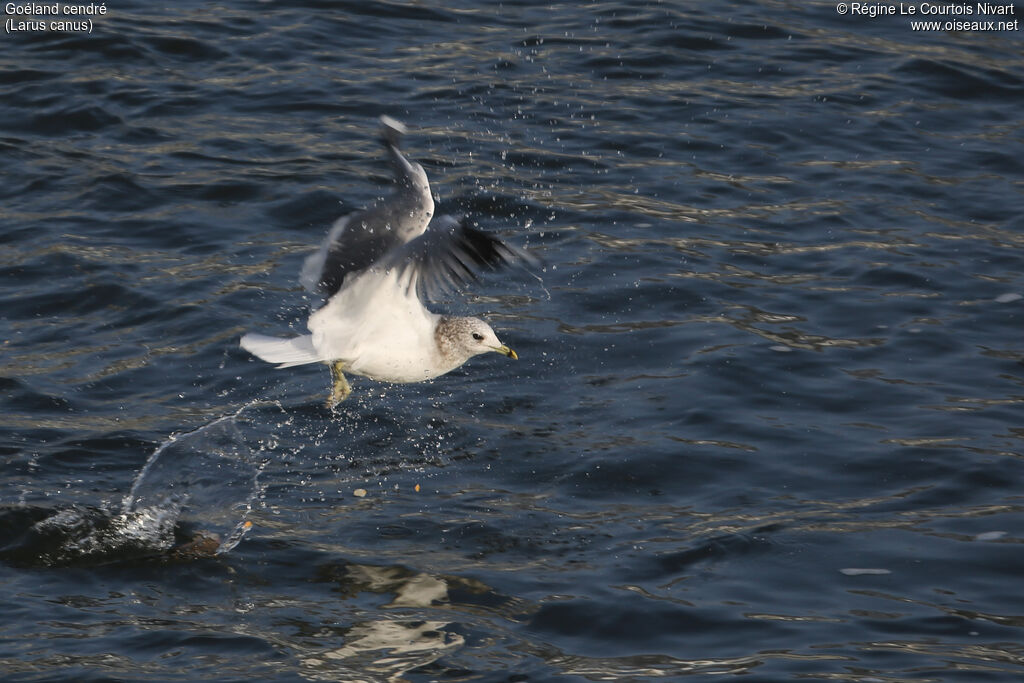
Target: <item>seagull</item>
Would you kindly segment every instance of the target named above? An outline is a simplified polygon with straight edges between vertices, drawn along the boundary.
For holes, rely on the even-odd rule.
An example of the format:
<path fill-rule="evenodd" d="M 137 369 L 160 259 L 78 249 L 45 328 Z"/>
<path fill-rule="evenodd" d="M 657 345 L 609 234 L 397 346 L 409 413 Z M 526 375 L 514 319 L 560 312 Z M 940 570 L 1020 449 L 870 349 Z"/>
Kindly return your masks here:
<path fill-rule="evenodd" d="M 318 251 L 306 259 L 299 279 L 305 288 L 326 297 L 326 303 L 310 315 L 307 325 L 310 334 L 284 339 L 249 332 L 240 339 L 241 347 L 263 360 L 284 368 L 316 363 L 328 364 L 333 382 L 327 404 L 332 410 L 352 393 L 344 372 L 384 382 L 407 383 L 429 380 L 457 369 L 474 356 L 492 351 L 517 360 L 517 353 L 500 341 L 491 327 L 480 318 L 443 315 L 427 310 L 423 299 L 476 281 L 475 269 L 494 269 L 519 260 L 535 262 L 530 254 L 472 226 L 467 220 L 445 215 L 433 218 L 434 204 L 427 177 L 421 165 L 404 157 L 399 146 L 407 127 L 393 118 L 381 116 L 381 135 L 395 179 L 392 193 L 364 209 L 337 219 Z"/>

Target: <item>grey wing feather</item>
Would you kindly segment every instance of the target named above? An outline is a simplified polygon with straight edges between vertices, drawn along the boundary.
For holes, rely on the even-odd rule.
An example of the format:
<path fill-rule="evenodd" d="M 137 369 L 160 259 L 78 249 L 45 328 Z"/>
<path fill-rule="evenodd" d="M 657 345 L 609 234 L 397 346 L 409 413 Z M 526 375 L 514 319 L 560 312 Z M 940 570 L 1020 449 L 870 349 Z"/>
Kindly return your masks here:
<path fill-rule="evenodd" d="M 365 209 L 345 216 L 337 220 L 317 252 L 306 259 L 299 279 L 307 290 L 320 292 L 329 298 L 342 287 L 347 275 L 364 270 L 382 260 L 390 251 L 415 238 L 426 229 L 433 210 L 433 204 L 426 175 L 421 166 L 406 159 L 399 148 L 402 136 L 408 131 L 403 124 L 387 116 L 381 116 L 381 139 L 387 149 L 393 167 L 394 177 L 392 192 Z"/>
<path fill-rule="evenodd" d="M 396 268 L 426 296 L 430 297 L 454 288 L 460 288 L 477 280 L 476 272 L 480 270 L 494 270 L 519 260 L 533 263 L 537 261 L 532 255 L 472 226 L 465 220 L 461 221 L 451 216 L 439 216 L 423 234 L 389 253 L 380 263 L 380 267 L 387 269 Z"/>
<path fill-rule="evenodd" d="M 330 249 L 347 225 L 350 216 L 344 216 L 335 221 L 325 238 L 316 251 L 305 259 L 300 273 L 300 283 L 307 291 L 314 292 L 320 291 L 320 284 Z"/>
<path fill-rule="evenodd" d="M 385 145 L 392 146 L 396 148 L 400 147 L 402 136 L 408 132 L 407 126 L 401 122 L 387 115 L 382 115 L 378 118 L 382 125 L 381 132 L 381 138 Z"/>
<path fill-rule="evenodd" d="M 301 282 L 309 291 L 318 291 L 329 298 L 339 290 L 348 274 L 366 269 L 381 260 L 386 253 L 402 243 L 402 238 L 397 232 L 387 229 L 370 209 L 345 216 L 337 221 L 318 252 L 308 257 L 302 271 Z M 371 231 L 366 226 L 375 226 Z"/>

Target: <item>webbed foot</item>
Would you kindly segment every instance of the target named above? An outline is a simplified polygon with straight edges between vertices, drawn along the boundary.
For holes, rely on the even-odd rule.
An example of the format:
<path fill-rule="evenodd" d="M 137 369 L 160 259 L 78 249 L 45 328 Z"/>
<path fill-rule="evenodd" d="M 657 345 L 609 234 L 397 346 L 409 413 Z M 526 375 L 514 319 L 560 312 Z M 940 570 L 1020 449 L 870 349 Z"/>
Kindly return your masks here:
<path fill-rule="evenodd" d="M 332 389 L 326 403 L 328 409 L 333 411 L 339 403 L 345 400 L 351 393 L 351 388 L 343 373 L 344 365 L 343 361 L 333 361 L 329 366 L 331 371 L 332 383 Z"/>

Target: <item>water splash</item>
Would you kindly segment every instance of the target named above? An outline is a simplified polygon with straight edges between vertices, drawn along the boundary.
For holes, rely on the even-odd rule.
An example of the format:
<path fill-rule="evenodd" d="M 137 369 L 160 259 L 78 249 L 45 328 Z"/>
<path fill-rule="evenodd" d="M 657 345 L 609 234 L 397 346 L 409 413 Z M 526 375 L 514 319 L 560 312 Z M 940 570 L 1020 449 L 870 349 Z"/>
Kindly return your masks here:
<path fill-rule="evenodd" d="M 159 519 L 162 513 L 177 514 L 176 521 L 188 521 L 196 526 L 196 540 L 217 542 L 215 554 L 228 552 L 236 546 L 251 526 L 246 517 L 260 491 L 258 478 L 265 464 L 261 455 L 265 447 L 262 441 L 251 437 L 252 426 L 246 412 L 265 403 L 256 401 L 193 431 L 171 437 L 154 452 L 142 469 L 122 505 L 122 515 L 141 521 L 138 531 L 143 534 L 160 531 Z M 149 518 L 154 522 L 150 527 L 144 523 Z M 209 548 L 213 544 L 206 542 L 201 547 Z"/>
<path fill-rule="evenodd" d="M 11 564 L 30 566 L 96 565 L 149 558 L 188 559 L 224 554 L 235 547 L 252 525 L 246 518 L 261 490 L 259 476 L 265 465 L 264 452 L 274 449 L 273 440 L 260 438 L 266 415 L 254 408 L 267 406 L 267 402 L 254 402 L 195 430 L 171 437 L 157 448 L 148 459 L 122 503 L 120 511 L 80 505 L 73 505 L 56 509 L 19 506 L 0 511 L 0 557 Z"/>

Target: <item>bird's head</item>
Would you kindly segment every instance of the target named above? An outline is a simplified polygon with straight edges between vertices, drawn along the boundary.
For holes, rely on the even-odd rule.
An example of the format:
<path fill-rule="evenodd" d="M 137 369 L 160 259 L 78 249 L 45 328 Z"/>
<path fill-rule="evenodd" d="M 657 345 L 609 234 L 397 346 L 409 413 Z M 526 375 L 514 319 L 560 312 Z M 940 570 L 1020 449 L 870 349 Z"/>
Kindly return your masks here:
<path fill-rule="evenodd" d="M 439 323 L 436 332 L 440 352 L 452 361 L 457 361 L 456 367 L 475 355 L 491 352 L 499 353 L 512 359 L 518 359 L 516 352 L 500 341 L 491 327 L 484 321 L 478 318 L 444 316 Z"/>

